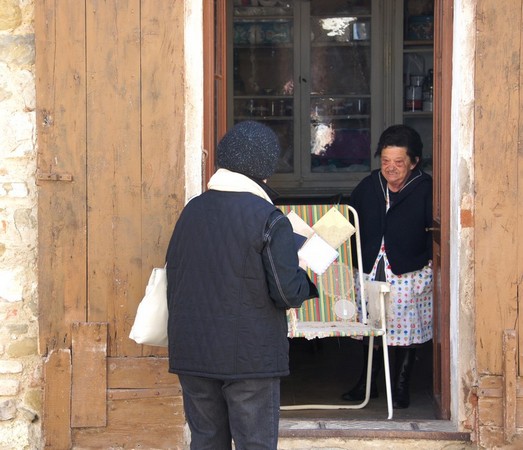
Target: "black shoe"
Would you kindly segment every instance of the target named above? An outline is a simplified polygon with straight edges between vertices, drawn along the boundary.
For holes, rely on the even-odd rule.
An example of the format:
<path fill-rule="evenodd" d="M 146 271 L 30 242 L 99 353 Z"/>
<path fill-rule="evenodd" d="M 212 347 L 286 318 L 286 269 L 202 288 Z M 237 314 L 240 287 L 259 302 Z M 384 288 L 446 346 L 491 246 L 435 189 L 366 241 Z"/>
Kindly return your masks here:
<path fill-rule="evenodd" d="M 410 378 L 415 360 L 416 352 L 416 348 L 404 347 L 396 347 L 395 374 L 393 397 L 393 409 L 404 409 L 409 407 L 410 403 Z"/>
<path fill-rule="evenodd" d="M 397 398 L 397 397 L 393 399 L 393 409 L 405 409 L 409 407 L 410 405 L 410 400 L 407 395 L 406 397 L 399 399 L 401 398 Z"/>

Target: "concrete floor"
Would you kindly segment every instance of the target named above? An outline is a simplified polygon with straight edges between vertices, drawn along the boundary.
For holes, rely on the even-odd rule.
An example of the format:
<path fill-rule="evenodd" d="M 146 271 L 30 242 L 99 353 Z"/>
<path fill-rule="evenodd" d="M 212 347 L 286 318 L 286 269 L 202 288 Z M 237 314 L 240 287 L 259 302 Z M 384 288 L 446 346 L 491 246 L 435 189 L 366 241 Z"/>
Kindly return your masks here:
<path fill-rule="evenodd" d="M 350 389 L 358 380 L 362 365 L 362 349 L 361 342 L 350 338 L 327 338 L 308 341 L 304 339 L 290 339 L 290 355 L 291 375 L 282 379 L 281 386 L 281 405 L 287 405 L 309 403 L 323 403 L 348 404 L 341 399 L 341 394 Z M 395 409 L 393 420 L 432 420 L 436 419 L 432 398 L 432 346 L 430 342 L 418 348 L 416 362 L 413 371 L 411 383 L 411 403 L 409 409 Z M 350 420 L 383 420 L 387 418 L 387 408 L 383 370 L 378 380 L 379 398 L 370 400 L 364 409 L 340 410 L 323 410 L 281 411 L 282 419 L 305 419 L 310 418 Z M 393 349 L 389 353 L 392 367 L 394 367 L 394 353 Z"/>

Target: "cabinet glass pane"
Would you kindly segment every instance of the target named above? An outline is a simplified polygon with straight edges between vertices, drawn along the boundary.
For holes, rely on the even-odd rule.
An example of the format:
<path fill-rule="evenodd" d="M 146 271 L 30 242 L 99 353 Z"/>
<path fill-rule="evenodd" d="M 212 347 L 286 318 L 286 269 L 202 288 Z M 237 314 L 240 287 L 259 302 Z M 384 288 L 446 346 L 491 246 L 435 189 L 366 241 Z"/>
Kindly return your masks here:
<path fill-rule="evenodd" d="M 371 98 L 370 82 L 371 78 L 371 27 L 370 2 L 327 2 L 320 0 L 312 0 L 311 4 L 310 33 L 310 122 L 311 144 L 311 172 L 365 172 L 370 170 L 370 156 Z"/>
<path fill-rule="evenodd" d="M 278 173 L 291 173 L 294 169 L 294 145 L 293 104 L 294 88 L 293 84 L 294 74 L 293 64 L 294 58 L 294 38 L 293 34 L 294 22 L 292 1 L 245 1 L 234 1 L 233 16 L 233 121 L 254 120 L 263 122 L 274 130 L 279 136 L 282 152 L 277 170 Z"/>
<path fill-rule="evenodd" d="M 403 122 L 419 132 L 424 145 L 423 152 L 423 168 L 431 173 L 432 168 L 433 128 L 433 53 L 434 18 L 434 0 L 404 0 L 403 46 Z"/>

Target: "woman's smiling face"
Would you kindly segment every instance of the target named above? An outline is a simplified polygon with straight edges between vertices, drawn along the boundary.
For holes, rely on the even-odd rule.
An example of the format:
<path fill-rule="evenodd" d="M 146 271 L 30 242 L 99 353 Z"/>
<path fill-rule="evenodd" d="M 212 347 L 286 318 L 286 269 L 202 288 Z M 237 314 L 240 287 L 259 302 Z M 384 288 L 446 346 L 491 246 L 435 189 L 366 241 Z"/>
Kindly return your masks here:
<path fill-rule="evenodd" d="M 407 153 L 407 147 L 388 146 L 382 149 L 381 156 L 381 173 L 387 181 L 389 189 L 395 192 L 399 191 L 405 184 L 418 161 L 413 163 Z"/>

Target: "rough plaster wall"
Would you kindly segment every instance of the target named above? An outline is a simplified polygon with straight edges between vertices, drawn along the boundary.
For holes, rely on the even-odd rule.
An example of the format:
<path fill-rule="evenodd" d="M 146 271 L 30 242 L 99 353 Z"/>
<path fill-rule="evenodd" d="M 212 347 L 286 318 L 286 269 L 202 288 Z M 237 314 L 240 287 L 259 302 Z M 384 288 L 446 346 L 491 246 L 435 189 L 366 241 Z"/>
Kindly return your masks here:
<path fill-rule="evenodd" d="M 469 429 L 474 427 L 473 407 L 474 403 L 471 388 L 477 384 L 475 365 L 474 331 L 474 290 L 473 239 L 472 216 L 474 204 L 473 140 L 474 132 L 474 88 L 475 14 L 476 0 L 456 0 L 454 6 L 454 37 L 451 138 L 451 234 L 450 239 L 451 283 L 450 290 L 451 302 L 450 319 L 451 341 L 451 416 L 460 428 L 464 427 Z"/>
<path fill-rule="evenodd" d="M 36 168 L 35 127 L 35 104 L 33 0 L 0 0 L 0 449 L 34 449 L 39 447 L 40 437 L 41 395 L 41 368 L 40 359 L 37 355 L 37 280 L 36 261 L 37 243 L 36 190 L 34 173 Z"/>
<path fill-rule="evenodd" d="M 202 192 L 202 175 L 203 171 L 202 162 L 203 134 L 203 32 L 203 18 L 202 1 L 187 1 L 185 8 L 185 67 L 185 92 L 186 114 L 185 121 L 187 125 L 185 135 L 185 182 L 186 190 L 185 194 L 186 202 L 192 197 Z"/>

